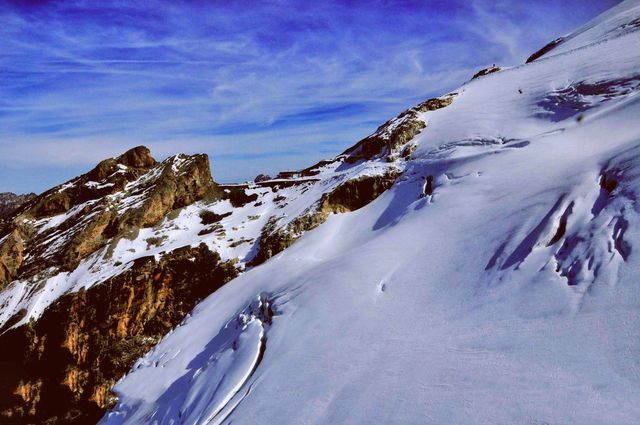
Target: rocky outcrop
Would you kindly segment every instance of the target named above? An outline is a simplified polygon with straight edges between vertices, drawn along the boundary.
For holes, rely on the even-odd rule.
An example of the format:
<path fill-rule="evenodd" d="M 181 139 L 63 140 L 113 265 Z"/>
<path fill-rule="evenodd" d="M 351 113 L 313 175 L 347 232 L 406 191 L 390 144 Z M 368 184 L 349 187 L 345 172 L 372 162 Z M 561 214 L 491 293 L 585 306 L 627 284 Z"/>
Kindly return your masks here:
<path fill-rule="evenodd" d="M 532 62 L 546 54 L 552 50 L 558 45 L 564 41 L 564 37 L 560 37 L 550 42 L 534 53 L 526 60 L 526 64 Z"/>
<path fill-rule="evenodd" d="M 272 177 L 268 175 L 264 174 L 260 174 L 255 177 L 254 182 L 257 183 L 268 181 L 272 179 Z"/>
<path fill-rule="evenodd" d="M 147 148 L 141 146 L 130 150 L 118 157 L 102 161 L 91 171 L 40 195 L 0 224 L 0 259 L 0 287 L 17 278 L 27 278 L 51 267 L 61 270 L 73 270 L 85 258 L 99 249 L 137 228 L 154 226 L 170 212 L 208 196 L 214 200 L 224 195 L 211 178 L 209 161 L 207 155 L 177 155 L 159 163 L 154 160 Z M 12 255 L 21 248 L 25 255 Z"/>
<path fill-rule="evenodd" d="M 482 69 L 475 74 L 473 75 L 472 80 L 488 75 L 494 73 L 501 71 L 502 68 L 494 64 L 492 66 Z"/>
<path fill-rule="evenodd" d="M 65 294 L 49 306 L 37 321 L 12 329 L 28 313 L 24 309 L 17 312 L 0 331 L 0 423 L 94 423 L 114 401 L 110 388 L 131 366 L 165 334 L 180 322 L 199 300 L 210 294 L 238 273 L 233 261 L 221 262 L 219 255 L 203 245 L 197 248 L 185 247 L 165 254 L 158 261 L 153 257 L 138 258 L 125 272 L 89 289 Z M 0 289 L 15 279 L 31 280 L 35 284 L 58 272 L 75 270 L 84 258 L 144 227 L 155 226 L 172 212 L 204 198 L 211 202 L 226 195 L 212 180 L 207 155 L 175 155 L 158 164 L 147 148 L 139 146 L 119 156 L 102 161 L 90 171 L 25 202 L 10 214 L 0 219 Z"/>
<path fill-rule="evenodd" d="M 331 213 L 345 213 L 364 207 L 393 185 L 399 174 L 398 172 L 390 172 L 384 175 L 366 176 L 346 181 L 330 192 L 323 195 L 317 205 L 310 208 L 308 212 L 294 219 L 284 227 L 278 227 L 279 217 L 273 217 L 264 227 L 262 231 L 257 252 L 249 264 L 254 266 L 262 263 L 285 249 L 295 242 L 304 232 L 312 229 L 323 223 Z"/>
<path fill-rule="evenodd" d="M 453 93 L 442 97 L 430 99 L 416 106 L 405 111 L 397 117 L 392 120 L 388 121 L 377 129 L 375 133 L 358 142 L 357 144 L 343 152 L 346 162 L 353 163 L 362 160 L 369 160 L 378 157 L 385 156 L 390 156 L 397 152 L 426 127 L 425 122 L 419 118 L 419 114 L 424 112 L 436 110 L 450 105 L 453 101 L 455 93 Z"/>
<path fill-rule="evenodd" d="M 37 197 L 33 205 L 23 212 L 24 216 L 37 219 L 59 214 L 69 211 L 73 207 L 85 203 L 90 200 L 99 199 L 111 194 L 122 191 L 127 184 L 139 178 L 153 168 L 157 163 L 151 156 L 149 149 L 143 146 L 139 146 L 128 151 L 118 157 L 103 160 L 91 171 L 48 191 Z"/>
<path fill-rule="evenodd" d="M 258 250 L 256 254 L 249 263 L 250 266 L 256 266 L 261 264 L 290 246 L 306 231 L 313 229 L 321 224 L 326 220 L 327 215 L 324 211 L 314 210 L 294 219 L 283 228 L 278 227 L 279 217 L 272 217 L 263 228 L 260 237 Z"/>
<path fill-rule="evenodd" d="M 399 172 L 390 172 L 383 175 L 365 176 L 347 181 L 340 185 L 332 191 L 323 195 L 321 199 L 321 210 L 326 212 L 339 213 L 354 211 L 364 207 L 392 186 L 399 175 Z"/>
<path fill-rule="evenodd" d="M 258 196 L 255 194 L 248 195 L 246 192 L 244 187 L 236 186 L 229 186 L 224 189 L 224 198 L 229 200 L 231 204 L 234 208 L 239 208 L 251 202 L 255 202 L 257 200 Z"/>
<path fill-rule="evenodd" d="M 17 276 L 18 270 L 23 261 L 25 248 L 21 234 L 18 230 L 14 230 L 3 238 L 0 244 L 0 290 L 3 289 L 5 283 L 10 281 Z"/>
<path fill-rule="evenodd" d="M 208 194 L 218 191 L 217 186 L 213 181 L 210 172 L 210 163 L 206 154 L 189 156 L 179 155 L 168 159 L 154 169 L 158 176 L 143 182 L 135 187 L 134 191 L 128 196 L 141 196 L 145 198 L 134 208 L 129 208 L 116 224 L 118 232 L 128 226 L 145 227 L 154 225 L 170 211 L 189 205 L 203 198 Z"/>
<path fill-rule="evenodd" d="M 34 199 L 37 195 L 34 193 L 19 195 L 9 192 L 0 193 L 0 220 L 4 217 L 9 215 L 12 213 L 22 205 Z"/>
<path fill-rule="evenodd" d="M 222 263 L 218 255 L 203 245 L 197 248 L 184 247 L 164 256 L 158 261 L 151 257 L 140 259 L 126 272 L 90 289 L 66 295 L 48 308 L 39 320 L 15 329 L 11 329 L 0 335 L 0 406 L 0 424 L 82 423 L 95 423 L 108 407 L 112 406 L 116 399 L 109 389 L 135 362 L 170 330 L 180 323 L 197 302 L 237 275 L 237 271 L 231 262 Z"/>

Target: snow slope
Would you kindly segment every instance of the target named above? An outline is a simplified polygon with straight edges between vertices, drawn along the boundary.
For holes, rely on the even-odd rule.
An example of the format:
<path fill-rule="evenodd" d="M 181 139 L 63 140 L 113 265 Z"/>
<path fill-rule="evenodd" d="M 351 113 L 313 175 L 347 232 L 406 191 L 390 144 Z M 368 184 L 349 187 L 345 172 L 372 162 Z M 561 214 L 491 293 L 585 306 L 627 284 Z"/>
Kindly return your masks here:
<path fill-rule="evenodd" d="M 640 262 L 639 207 L 636 200 L 640 190 L 640 100 L 638 93 L 640 69 L 640 1 L 626 1 L 568 38 L 563 46 L 534 62 L 478 78 L 461 87 L 451 106 L 421 115 L 428 127 L 413 140 L 418 146 L 396 185 L 361 210 L 336 215 L 266 263 L 249 270 L 198 305 L 190 317 L 141 360 L 115 388 L 121 402 L 102 419 L 104 424 L 306 423 L 525 424 L 636 424 L 640 415 Z M 433 176 L 433 194 L 420 197 L 426 176 Z"/>

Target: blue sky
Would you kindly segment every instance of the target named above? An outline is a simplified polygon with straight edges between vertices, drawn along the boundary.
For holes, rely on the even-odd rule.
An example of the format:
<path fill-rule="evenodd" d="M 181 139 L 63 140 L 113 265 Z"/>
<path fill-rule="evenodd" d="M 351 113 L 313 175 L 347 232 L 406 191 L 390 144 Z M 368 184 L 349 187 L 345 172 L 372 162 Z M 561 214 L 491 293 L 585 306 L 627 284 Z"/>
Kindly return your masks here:
<path fill-rule="evenodd" d="M 283 1 L 183 1 L 63 1 L 0 1 L 0 191 L 41 191 L 88 170 L 98 161 L 140 144 L 149 146 L 157 160 L 178 152 L 207 152 L 212 159 L 214 180 L 222 182 L 242 181 L 260 174 L 301 167 L 337 154 L 403 110 L 431 96 L 439 95 L 464 83 L 477 69 L 495 63 L 507 65 L 521 64 L 528 55 L 552 39 L 570 31 L 615 4 L 616 0 L 466 1 Z"/>

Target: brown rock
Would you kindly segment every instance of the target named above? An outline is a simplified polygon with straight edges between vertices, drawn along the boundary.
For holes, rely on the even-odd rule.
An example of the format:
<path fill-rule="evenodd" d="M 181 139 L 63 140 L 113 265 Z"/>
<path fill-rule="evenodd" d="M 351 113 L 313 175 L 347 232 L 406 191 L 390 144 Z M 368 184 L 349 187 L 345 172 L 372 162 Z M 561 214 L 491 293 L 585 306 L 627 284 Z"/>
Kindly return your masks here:
<path fill-rule="evenodd" d="M 452 103 L 455 93 L 453 93 L 443 97 L 430 99 L 412 108 L 405 111 L 393 120 L 388 121 L 377 129 L 375 133 L 363 139 L 353 146 L 342 153 L 348 163 L 353 163 L 359 160 L 366 160 L 381 156 L 394 154 L 399 148 L 405 145 L 409 142 L 426 127 L 426 123 L 418 118 L 419 113 L 436 110 L 447 106 Z"/>
<path fill-rule="evenodd" d="M 526 60 L 526 63 L 530 63 L 543 56 L 552 50 L 558 45 L 564 41 L 564 37 L 560 37 L 550 42 L 534 53 Z"/>
<path fill-rule="evenodd" d="M 479 71 L 475 74 L 473 75 L 472 80 L 484 76 L 501 71 L 501 67 L 495 65 L 495 64 L 491 66 L 483 69 Z"/>
<path fill-rule="evenodd" d="M 283 228 L 277 227 L 278 217 L 272 217 L 264 227 L 261 233 L 258 250 L 255 256 L 250 262 L 251 266 L 259 265 L 288 247 L 296 241 L 304 232 L 312 229 L 323 223 L 331 213 L 341 213 L 354 211 L 365 206 L 393 185 L 399 174 L 394 172 L 379 176 L 367 176 L 346 181 L 331 192 L 323 195 L 318 206 L 312 208 L 305 214 L 296 218 Z"/>
<path fill-rule="evenodd" d="M 119 163 L 129 167 L 140 168 L 151 168 L 157 164 L 156 160 L 152 157 L 151 152 L 147 147 L 143 146 L 139 146 L 129 150 L 117 158 L 116 161 Z"/>
<path fill-rule="evenodd" d="M 231 262 L 222 263 L 218 255 L 202 245 L 197 248 L 184 247 L 166 255 L 157 261 L 150 257 L 140 259 L 126 272 L 90 289 L 65 295 L 49 307 L 38 321 L 0 334 L 0 424 L 44 423 L 95 423 L 117 399 L 108 389 L 146 352 L 183 319 L 196 303 L 237 275 L 237 271 Z"/>
<path fill-rule="evenodd" d="M 0 235 L 8 235 L 20 228 L 20 232 L 3 241 L 0 247 L 0 287 L 17 278 L 27 278 L 51 267 L 61 270 L 73 270 L 85 258 L 105 246 L 143 227 L 155 225 L 171 211 L 191 204 L 207 196 L 213 200 L 223 195 L 211 178 L 209 161 L 206 155 L 180 155 L 170 158 L 159 164 L 152 158 L 148 149 L 141 146 L 130 150 L 118 157 L 102 161 L 90 172 L 46 192 L 35 199 L 15 216 L 8 217 L 0 225 Z M 81 205 L 85 206 L 55 226 L 38 233 L 33 227 L 33 220 L 65 213 Z M 125 208 L 121 205 L 133 197 L 137 200 Z M 52 241 L 57 244 L 55 251 L 50 251 Z M 29 252 L 29 261 L 22 262 Z M 17 243 L 16 235 L 20 235 L 20 244 Z"/>
<path fill-rule="evenodd" d="M 25 248 L 23 238 L 19 231 L 15 229 L 0 242 L 0 289 L 3 289 L 5 285 L 13 280 L 17 275 L 19 269 L 23 262 Z"/>
<path fill-rule="evenodd" d="M 9 192 L 0 193 L 0 220 L 5 217 L 11 214 L 23 205 L 36 198 L 37 195 L 35 193 L 31 193 L 22 195 L 17 195 L 13 193 Z"/>

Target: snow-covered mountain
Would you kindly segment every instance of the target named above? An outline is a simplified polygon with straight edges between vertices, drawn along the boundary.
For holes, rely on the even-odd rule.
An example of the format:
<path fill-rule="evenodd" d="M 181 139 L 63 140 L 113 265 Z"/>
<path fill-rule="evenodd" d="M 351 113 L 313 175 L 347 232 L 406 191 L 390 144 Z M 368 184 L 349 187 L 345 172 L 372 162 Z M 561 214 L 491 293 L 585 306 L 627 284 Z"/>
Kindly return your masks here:
<path fill-rule="evenodd" d="M 0 224 L 0 371 L 6 377 L 0 387 L 0 420 L 20 422 L 97 420 L 108 407 L 103 424 L 327 423 L 506 424 L 635 424 L 640 416 L 640 294 L 639 269 L 640 123 L 640 0 L 625 1 L 573 33 L 553 41 L 519 67 L 486 69 L 455 91 L 409 109 L 337 157 L 304 169 L 248 184 L 220 186 L 211 180 L 207 156 L 178 155 L 157 164 L 146 148 L 138 147 L 22 205 Z"/>

